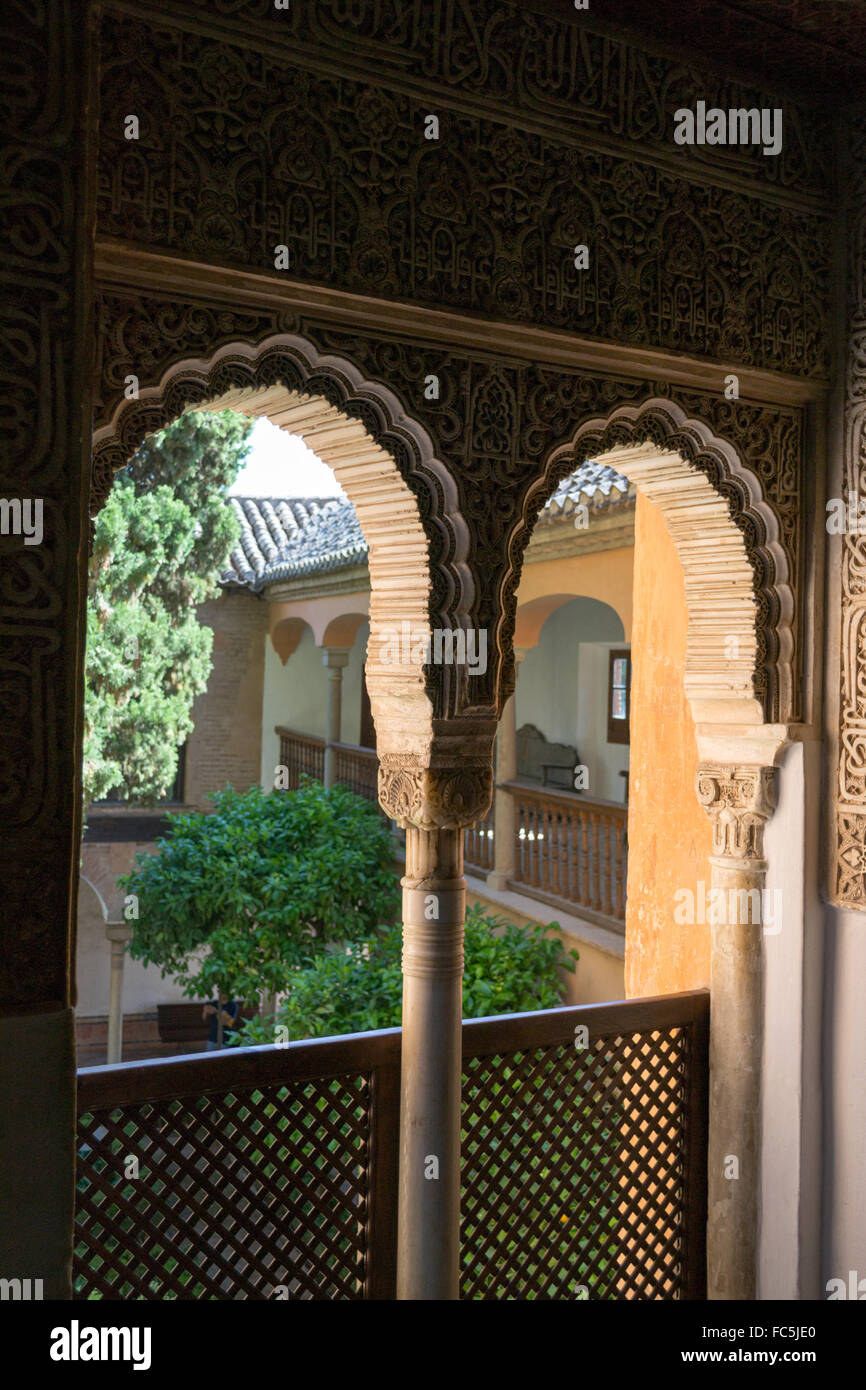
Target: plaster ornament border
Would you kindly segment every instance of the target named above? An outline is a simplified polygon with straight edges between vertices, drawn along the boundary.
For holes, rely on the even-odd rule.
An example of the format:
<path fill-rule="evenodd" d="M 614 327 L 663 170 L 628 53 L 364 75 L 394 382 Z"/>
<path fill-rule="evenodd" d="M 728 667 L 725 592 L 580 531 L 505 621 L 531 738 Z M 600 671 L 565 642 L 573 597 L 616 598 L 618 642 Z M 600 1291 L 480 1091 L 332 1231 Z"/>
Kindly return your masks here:
<path fill-rule="evenodd" d="M 558 480 L 587 459 L 613 464 L 662 510 L 683 565 L 689 615 L 685 685 L 696 723 L 783 723 L 790 719 L 794 701 L 795 600 L 777 515 L 765 498 L 758 478 L 742 460 L 736 448 L 670 400 L 655 397 L 635 406 L 622 406 L 582 424 L 569 443 L 552 451 L 541 479 L 528 494 L 523 523 L 529 528 Z M 707 539 L 716 543 L 708 555 Z"/>
<path fill-rule="evenodd" d="M 839 637 L 839 666 L 835 696 L 838 706 L 832 791 L 835 803 L 829 865 L 829 893 L 831 901 L 842 908 L 866 911 L 866 536 L 857 527 L 832 540 L 830 573 L 839 572 L 840 594 L 836 620 Z M 841 493 L 847 509 L 866 494 L 866 220 L 866 105 L 861 104 L 851 115 L 841 175 L 847 192 L 850 245 L 847 264 L 845 393 L 839 442 L 842 455 Z"/>

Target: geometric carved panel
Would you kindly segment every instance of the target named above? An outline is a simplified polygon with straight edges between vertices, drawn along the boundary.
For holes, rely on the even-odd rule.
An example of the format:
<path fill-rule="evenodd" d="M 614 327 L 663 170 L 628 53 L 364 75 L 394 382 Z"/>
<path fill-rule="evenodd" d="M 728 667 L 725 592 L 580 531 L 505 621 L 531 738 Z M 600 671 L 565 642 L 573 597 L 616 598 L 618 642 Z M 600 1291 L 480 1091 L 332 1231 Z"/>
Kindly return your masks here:
<path fill-rule="evenodd" d="M 421 24 L 387 22 L 349 18 L 346 5 L 332 2 L 263 17 L 264 5 L 231 6 L 232 25 L 187 28 L 161 12 L 156 22 L 108 13 L 104 21 L 98 222 L 100 234 L 197 260 L 274 274 L 274 246 L 288 246 L 291 278 L 358 293 L 548 326 L 629 344 L 649 345 L 826 379 L 831 227 L 825 200 L 827 129 L 818 116 L 786 101 L 784 151 L 768 160 L 753 146 L 684 150 L 673 142 L 673 108 L 708 94 L 707 79 L 660 58 L 654 63 L 617 40 L 486 0 L 487 27 L 462 3 L 440 0 Z M 418 95 L 401 79 L 407 66 L 424 68 L 423 58 L 445 67 L 453 107 L 441 109 L 441 83 Z M 334 63 L 334 53 L 354 59 L 353 25 L 364 48 L 376 54 L 375 85 Z M 721 87 L 720 104 L 772 105 L 771 98 Z M 248 14 L 269 39 L 253 46 L 237 18 Z M 588 271 L 575 272 L 572 248 L 582 242 L 593 249 Z M 424 139 L 425 113 L 440 111 L 440 139 Z M 124 116 L 132 111 L 141 119 L 140 139 L 124 139 Z M 439 49 L 431 45 L 429 24 L 442 26 Z"/>

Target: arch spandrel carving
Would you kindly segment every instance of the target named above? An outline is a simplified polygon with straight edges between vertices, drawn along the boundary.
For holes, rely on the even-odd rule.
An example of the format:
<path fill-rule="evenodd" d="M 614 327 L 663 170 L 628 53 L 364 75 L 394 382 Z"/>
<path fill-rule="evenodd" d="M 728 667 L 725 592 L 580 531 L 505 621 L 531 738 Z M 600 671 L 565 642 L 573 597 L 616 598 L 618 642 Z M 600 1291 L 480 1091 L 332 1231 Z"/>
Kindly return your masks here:
<path fill-rule="evenodd" d="M 511 689 L 514 600 L 524 548 L 538 512 L 557 482 L 582 459 L 616 449 L 642 450 L 641 459 L 671 455 L 682 480 L 699 479 L 740 559 L 740 618 L 724 617 L 724 632 L 741 638 L 741 650 L 714 675 L 693 664 L 694 699 L 732 698 L 730 676 L 739 670 L 736 717 L 743 720 L 748 699 L 754 718 L 795 719 L 800 688 L 801 529 L 795 520 L 803 493 L 803 413 L 795 407 L 732 402 L 695 390 L 679 391 L 668 384 L 549 366 L 353 331 L 302 318 L 300 333 L 263 333 L 255 342 L 225 341 L 210 357 L 200 351 L 215 323 L 216 308 L 172 303 L 172 339 L 160 353 L 153 332 L 169 309 L 160 297 L 110 295 L 103 305 L 101 323 L 121 351 L 104 365 L 103 400 L 115 403 L 96 436 L 95 487 L 102 490 L 143 437 L 184 409 L 243 393 L 250 410 L 264 409 L 267 389 L 313 392 L 344 417 L 360 422 L 371 442 L 387 452 L 414 499 L 426 542 L 429 582 L 426 616 L 431 629 L 473 628 L 487 633 L 487 670 L 471 680 L 459 666 L 439 665 L 422 673 L 430 709 L 429 742 L 386 749 L 395 759 L 385 778 L 390 806 L 442 803 L 451 773 L 471 775 L 475 789 L 460 791 L 461 804 L 485 807 L 490 795 L 490 755 L 498 714 Z M 148 344 L 139 401 L 123 402 L 119 374 L 136 366 L 135 345 Z M 221 333 L 250 318 L 245 310 L 218 312 Z M 429 370 L 439 372 L 440 399 L 428 402 L 422 388 Z M 393 722 L 405 715 L 399 693 L 384 715 Z M 436 771 L 436 788 L 421 774 Z"/>

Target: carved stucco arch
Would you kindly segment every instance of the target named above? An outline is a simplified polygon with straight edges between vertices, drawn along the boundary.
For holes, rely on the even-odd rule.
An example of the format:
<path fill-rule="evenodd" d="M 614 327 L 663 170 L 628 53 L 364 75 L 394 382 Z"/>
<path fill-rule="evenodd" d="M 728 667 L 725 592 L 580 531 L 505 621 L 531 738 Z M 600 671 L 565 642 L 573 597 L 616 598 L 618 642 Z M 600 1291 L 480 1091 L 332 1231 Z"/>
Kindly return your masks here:
<path fill-rule="evenodd" d="M 369 550 L 371 636 L 367 672 L 380 761 L 380 799 L 397 821 L 430 827 L 467 822 L 483 812 L 491 792 L 490 747 L 495 726 L 494 711 L 471 709 L 465 671 L 456 666 L 426 666 L 411 654 L 416 643 L 406 643 L 406 656 L 395 662 L 387 635 L 408 622 L 415 637 L 435 627 L 468 625 L 476 589 L 467 560 L 469 538 L 452 476 L 437 458 L 429 433 L 407 414 L 395 393 L 379 382 L 369 380 L 345 357 L 321 354 L 307 338 L 279 333 L 255 343 L 241 341 L 222 346 L 209 357 L 181 358 L 166 368 L 157 382 L 139 385 L 138 398 L 121 402 L 108 423 L 94 434 L 92 514 L 105 502 L 114 478 L 146 437 L 191 409 L 228 409 L 269 418 L 303 439 L 334 472 L 355 507 Z M 387 645 L 392 660 L 379 659 Z"/>
<path fill-rule="evenodd" d="M 513 537 L 508 616 L 513 627 L 520 559 L 536 516 L 560 480 L 586 460 L 611 463 L 661 509 L 683 566 L 688 613 L 685 686 L 696 724 L 781 724 L 789 718 L 793 702 L 794 599 L 777 516 L 764 497 L 759 480 L 729 442 L 714 434 L 702 421 L 688 418 L 674 401 L 654 397 L 638 406 L 619 406 L 607 416 L 584 420 L 569 441 L 551 451 L 542 474 L 526 496 L 524 529 Z"/>
<path fill-rule="evenodd" d="M 739 904 L 762 899 L 767 874 L 762 831 L 775 806 L 775 765 L 791 734 L 787 723 L 793 703 L 794 597 L 776 515 L 764 497 L 760 483 L 738 451 L 668 399 L 653 398 L 582 422 L 569 441 L 550 452 L 543 476 L 530 488 L 525 515 L 530 525 L 557 482 L 588 458 L 612 464 L 660 508 L 682 564 L 688 614 L 684 684 L 696 727 L 698 759 L 695 790 L 712 823 L 712 851 L 708 865 L 711 888 L 736 897 L 734 920 L 711 925 L 711 991 L 707 1254 L 710 1298 L 756 1298 L 761 1149 L 760 1128 L 763 1042 L 762 933 Z M 741 1157 L 741 1181 L 725 1179 L 725 1157 L 733 1152 Z"/>

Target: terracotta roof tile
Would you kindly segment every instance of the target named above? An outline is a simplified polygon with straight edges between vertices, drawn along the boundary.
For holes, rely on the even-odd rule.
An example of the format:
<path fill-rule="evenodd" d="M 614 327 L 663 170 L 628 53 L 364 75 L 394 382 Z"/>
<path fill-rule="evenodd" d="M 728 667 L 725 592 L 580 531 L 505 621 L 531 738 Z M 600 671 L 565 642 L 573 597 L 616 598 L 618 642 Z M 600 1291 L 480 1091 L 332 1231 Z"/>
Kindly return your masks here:
<path fill-rule="evenodd" d="M 229 568 L 222 577 L 223 584 L 242 586 L 259 593 L 268 583 L 314 573 L 323 573 L 367 562 L 367 546 L 351 502 L 344 499 L 254 498 L 232 497 L 228 500 L 241 524 L 240 543 L 231 555 Z M 554 521 L 558 515 L 566 515 L 582 503 L 595 513 L 625 504 L 635 496 L 628 479 L 608 465 L 587 462 L 562 481 L 538 518 L 540 523 Z"/>

